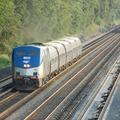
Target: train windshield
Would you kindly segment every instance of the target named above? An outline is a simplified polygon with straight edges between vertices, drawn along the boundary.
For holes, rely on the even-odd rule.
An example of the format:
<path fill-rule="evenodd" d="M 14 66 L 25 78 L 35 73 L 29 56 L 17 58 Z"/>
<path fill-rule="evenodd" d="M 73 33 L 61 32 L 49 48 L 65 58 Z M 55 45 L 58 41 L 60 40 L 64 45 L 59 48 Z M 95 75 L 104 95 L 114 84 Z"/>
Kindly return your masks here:
<path fill-rule="evenodd" d="M 15 51 L 15 54 L 18 55 L 27 55 L 27 52 L 22 50 L 18 50 L 20 51 Z M 28 51 L 28 55 L 40 55 L 40 52 L 38 51 Z"/>
<path fill-rule="evenodd" d="M 38 51 L 28 51 L 28 55 L 40 55 L 40 52 Z"/>
<path fill-rule="evenodd" d="M 20 50 L 19 51 L 15 51 L 15 54 L 18 55 L 26 55 L 26 51 Z"/>

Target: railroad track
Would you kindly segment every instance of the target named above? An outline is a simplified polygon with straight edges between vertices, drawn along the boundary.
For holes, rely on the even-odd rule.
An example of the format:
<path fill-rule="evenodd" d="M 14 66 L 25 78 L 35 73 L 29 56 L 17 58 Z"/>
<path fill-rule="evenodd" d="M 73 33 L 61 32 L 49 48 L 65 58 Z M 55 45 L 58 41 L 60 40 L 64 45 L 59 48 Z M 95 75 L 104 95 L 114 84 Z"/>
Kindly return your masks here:
<path fill-rule="evenodd" d="M 12 107 L 12 109 L 7 109 L 8 112 L 5 111 L 3 113 L 2 112 L 0 117 L 2 116 L 2 118 L 5 118 L 10 115 L 9 114 L 13 113 L 9 111 L 14 111 L 18 109 L 18 107 L 22 106 L 23 103 L 25 103 L 30 100 L 29 99 L 32 99 L 32 97 L 34 96 L 35 97 L 35 94 L 37 95 L 38 94 L 43 91 L 42 90 L 43 90 L 46 88 L 51 84 L 51 81 L 49 81 L 49 83 L 42 88 L 39 89 L 40 89 L 35 91 L 36 93 L 32 93 L 33 96 L 32 97 L 30 95 L 28 95 L 29 97 L 27 97 L 25 98 L 25 101 L 24 100 L 22 100 L 17 103 L 18 106 L 17 107 Z M 52 82 L 54 82 L 56 80 L 56 78 L 59 78 L 60 76 L 58 77 L 57 75 L 55 78 L 53 78 Z M 63 73 L 61 73 L 61 75 L 65 74 L 67 70 L 64 71 Z M 85 52 L 83 56 L 84 56 L 84 59 L 85 59 Z M 112 33 L 111 38 L 113 36 L 115 37 Z M 101 44 L 101 48 L 103 46 L 103 44 Z M 97 49 L 96 50 L 94 50 L 94 53 Z M 92 51 L 91 51 L 91 54 L 92 54 Z M 80 60 L 80 63 L 82 60 Z M 77 63 L 74 64 L 77 65 Z M 71 69 L 73 66 L 71 66 Z M 110 41 L 109 39 L 108 41 Z M 111 44 L 111 42 L 109 44 Z M 69 70 L 70 68 L 68 68 Z M 15 104 L 14 106 L 16 106 Z M 91 47 L 92 50 L 92 47 Z M 99 49 L 100 47 L 98 48 Z M 117 35 L 118 36 L 118 35 Z M 94 46 L 95 47 L 95 46 Z M 104 48 L 103 48 L 104 49 Z M 90 50 L 90 49 L 89 49 Z M 87 52 L 86 53 L 87 53 Z M 89 54 L 90 55 L 90 54 Z M 87 57 L 87 56 L 86 56 Z M 82 57 L 83 58 L 83 57 Z M 63 83 L 64 84 L 64 83 Z M 23 101 L 24 101 L 24 102 Z M 26 101 L 26 102 L 25 101 Z M 19 104 L 18 104 L 19 103 Z"/>
<path fill-rule="evenodd" d="M 120 66 L 120 55 L 117 60 L 115 62 L 111 68 L 108 73 L 103 80 L 94 93 L 91 97 L 84 109 L 83 109 L 76 120 L 82 120 L 86 119 L 93 120 L 102 120 L 104 113 L 105 115 L 105 110 L 107 109 L 108 103 L 109 103 L 115 89 L 118 83 L 118 81 L 120 78 L 120 73 L 118 71 L 118 66 Z"/>
<path fill-rule="evenodd" d="M 12 91 L 14 87 L 13 88 L 12 83 L 11 76 L 9 76 L 1 80 L 0 81 L 0 101 L 2 97 L 8 94 Z"/>
<path fill-rule="evenodd" d="M 26 93 L 22 92 L 24 93 L 20 92 L 16 92 L 14 93 L 5 99 L 1 101 L 0 102 L 0 106 L 1 110 L 0 108 L 0 113 L 4 112 L 5 111 L 6 111 L 15 104 L 22 99 L 23 99 L 30 93 Z"/>
<path fill-rule="evenodd" d="M 9 76 L 5 78 L 0 80 L 0 84 L 1 83 L 11 78 L 11 76 Z"/>
<path fill-rule="evenodd" d="M 112 62 L 114 61 L 109 60 L 103 67 L 95 77 L 94 80 L 90 83 L 88 87 L 86 87 L 86 89 L 80 94 L 82 95 L 77 96 L 77 97 L 66 111 L 62 116 L 61 120 L 76 120 L 77 119 L 76 115 L 77 117 L 76 112 L 78 114 L 77 112 L 79 111 L 79 115 L 81 112 L 80 111 L 82 111 L 87 103 L 88 102 L 87 99 L 89 100 L 89 95 L 90 97 L 89 93 L 90 95 L 90 90 L 91 92 L 93 88 L 96 89 L 94 87 L 96 83 L 97 85 L 99 80 L 100 81 L 101 76 L 107 71 L 106 68 L 108 69 L 107 66 L 112 65 Z M 84 99 L 85 103 L 83 101 Z"/>
<path fill-rule="evenodd" d="M 61 116 L 70 105 L 75 98 L 83 91 L 83 89 L 89 85 L 88 83 L 92 80 L 94 75 L 98 73 L 97 72 L 103 64 L 108 58 L 108 56 L 112 54 L 112 50 L 108 55 L 103 57 L 103 54 L 102 53 L 109 50 L 108 49 L 107 47 L 101 54 L 102 56 L 101 58 L 100 55 L 96 56 L 97 57 L 88 64 L 90 65 L 84 66 L 86 67 L 82 69 L 78 74 L 74 76 L 71 80 L 73 80 L 73 83 L 70 84 L 69 89 L 74 85 L 70 85 L 73 84 L 75 84 L 77 80 L 77 82 L 76 87 L 70 92 L 68 93 L 71 93 L 64 97 L 64 101 L 63 99 L 62 97 L 62 99 L 63 101 L 59 101 L 60 99 L 61 98 L 57 98 L 61 95 L 60 94 L 56 96 L 56 100 L 54 100 L 54 101 L 58 100 L 59 102 L 58 106 L 55 106 L 54 110 L 52 109 L 52 113 L 46 115 L 48 116 L 47 118 L 45 114 L 44 116 L 46 117 L 42 118 L 41 118 L 42 114 L 41 116 L 42 110 L 43 112 L 44 114 L 43 108 L 43 106 L 41 110 L 41 106 L 38 113 L 37 111 L 39 110 L 37 108 L 32 114 L 31 112 L 31 115 L 26 118 L 26 120 L 30 119 L 33 115 L 37 113 L 36 117 L 35 115 L 34 118 L 34 119 L 36 118 L 37 119 L 40 115 L 40 119 L 42 120 L 42 119 L 51 120 L 53 120 L 51 119 L 56 120 L 61 118 Z M 61 93 L 62 95 L 64 91 L 67 91 L 68 92 L 67 86 L 65 86 L 65 88 Z M 48 108 L 52 108 L 51 103 L 52 104 L 50 101 L 50 107 L 48 103 L 47 106 Z M 105 53 L 104 53 L 105 56 L 107 54 Z M 78 83 L 78 81 L 79 81 L 81 83 Z M 109 48 L 110 50 L 111 48 L 111 47 Z M 81 81 L 78 80 L 83 80 Z M 94 62 L 94 66 L 93 64 Z M 84 74 L 84 78 L 83 76 Z M 63 97 L 63 95 L 61 96 Z"/>
<path fill-rule="evenodd" d="M 91 39 L 85 42 L 84 42 L 82 46 L 83 46 L 83 51 L 87 48 L 88 48 L 93 45 L 100 41 L 104 40 L 105 39 L 109 39 L 111 35 L 112 38 L 112 35 L 116 35 L 114 34 L 119 33 L 119 29 L 120 28 L 116 29 L 105 34 L 100 37 L 95 39 L 96 40 L 91 40 Z"/>
<path fill-rule="evenodd" d="M 11 78 L 13 77 L 9 76 L 5 78 L 0 80 L 0 91 L 2 91 L 4 89 L 9 87 L 12 81 Z"/>

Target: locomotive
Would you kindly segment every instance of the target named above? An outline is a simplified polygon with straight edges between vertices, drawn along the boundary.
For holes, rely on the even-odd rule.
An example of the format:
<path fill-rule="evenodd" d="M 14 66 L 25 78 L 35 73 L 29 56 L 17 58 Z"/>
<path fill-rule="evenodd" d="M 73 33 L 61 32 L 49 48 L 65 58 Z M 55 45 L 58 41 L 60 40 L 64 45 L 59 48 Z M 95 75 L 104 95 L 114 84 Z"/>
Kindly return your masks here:
<path fill-rule="evenodd" d="M 81 41 L 78 37 L 64 37 L 64 38 L 46 43 L 42 44 L 43 43 L 33 43 L 14 48 L 12 52 L 12 78 L 13 86 L 18 90 L 34 90 L 40 87 L 41 87 L 49 80 L 57 74 L 61 72 L 61 71 L 65 69 L 78 59 L 81 57 L 82 50 L 82 46 Z"/>

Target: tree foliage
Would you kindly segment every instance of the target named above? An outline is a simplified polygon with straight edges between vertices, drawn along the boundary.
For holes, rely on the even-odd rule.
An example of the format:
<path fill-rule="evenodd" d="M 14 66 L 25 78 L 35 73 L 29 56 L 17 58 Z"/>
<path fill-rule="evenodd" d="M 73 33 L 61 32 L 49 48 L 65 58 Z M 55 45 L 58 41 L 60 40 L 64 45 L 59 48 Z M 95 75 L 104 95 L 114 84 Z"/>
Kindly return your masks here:
<path fill-rule="evenodd" d="M 120 4 L 119 0 L 0 0 L 0 50 L 0 54 L 6 54 L 10 55 L 12 48 L 21 44 L 27 42 L 27 43 L 36 41 L 39 42 L 46 42 L 50 40 L 60 38 L 64 36 L 70 35 L 79 34 L 83 33 L 86 29 L 87 28 L 93 24 L 100 25 L 98 26 L 104 25 L 102 24 L 107 25 L 111 24 L 115 20 L 120 19 Z"/>

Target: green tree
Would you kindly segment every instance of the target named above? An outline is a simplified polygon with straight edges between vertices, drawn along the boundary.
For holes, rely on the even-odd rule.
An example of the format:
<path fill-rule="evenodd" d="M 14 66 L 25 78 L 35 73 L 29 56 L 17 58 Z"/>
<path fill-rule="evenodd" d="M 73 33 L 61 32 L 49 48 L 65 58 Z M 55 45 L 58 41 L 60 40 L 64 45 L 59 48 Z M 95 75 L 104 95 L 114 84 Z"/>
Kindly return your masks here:
<path fill-rule="evenodd" d="M 0 29 L 0 47 L 1 47 L 0 49 L 2 49 L 2 46 L 4 46 L 4 49 L 2 50 L 7 49 L 7 43 L 9 46 L 9 43 L 14 42 L 15 42 L 15 41 L 18 36 L 19 29 L 16 27 L 20 26 L 20 21 L 18 15 L 17 17 L 14 10 L 15 8 L 15 6 L 13 2 L 15 0 L 1 0 L 0 3 L 0 24 L 1 22 Z M 8 53 L 10 52 L 5 50 L 5 53 L 10 54 Z"/>

